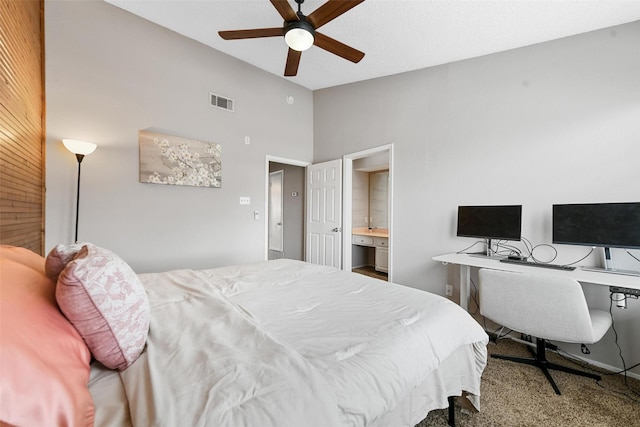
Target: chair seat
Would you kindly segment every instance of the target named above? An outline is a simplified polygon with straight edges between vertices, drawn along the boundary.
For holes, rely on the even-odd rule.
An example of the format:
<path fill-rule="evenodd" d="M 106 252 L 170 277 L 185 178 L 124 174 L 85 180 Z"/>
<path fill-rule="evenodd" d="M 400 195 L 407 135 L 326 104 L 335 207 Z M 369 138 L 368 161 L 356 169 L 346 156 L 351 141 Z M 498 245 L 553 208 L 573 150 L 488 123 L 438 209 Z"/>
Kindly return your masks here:
<path fill-rule="evenodd" d="M 522 273 L 485 269 L 479 271 L 479 305 L 481 314 L 497 323 L 515 331 L 536 337 L 536 351 L 533 359 L 499 355 L 492 355 L 495 357 L 537 366 L 542 370 L 557 394 L 561 393 L 550 374 L 549 369 L 559 370 L 596 379 L 598 376 L 548 362 L 545 357 L 546 341 L 551 340 L 563 342 L 591 344 L 600 340 L 612 325 L 611 315 L 607 311 L 589 308 L 580 283 L 570 278 L 559 275 L 549 275 L 530 273 Z"/>
<path fill-rule="evenodd" d="M 575 280 L 565 277 L 482 269 L 478 272 L 480 277 L 479 296 L 479 304 L 481 314 L 501 325 L 525 334 L 550 340 L 573 343 L 594 343 L 602 338 L 611 325 L 611 317 L 607 311 L 588 308 L 581 285 Z"/>
<path fill-rule="evenodd" d="M 612 324 L 612 319 L 610 313 L 602 310 L 589 309 L 589 313 L 591 317 L 592 322 L 593 334 L 593 339 L 592 343 L 599 341 L 605 334 L 608 331 Z"/>

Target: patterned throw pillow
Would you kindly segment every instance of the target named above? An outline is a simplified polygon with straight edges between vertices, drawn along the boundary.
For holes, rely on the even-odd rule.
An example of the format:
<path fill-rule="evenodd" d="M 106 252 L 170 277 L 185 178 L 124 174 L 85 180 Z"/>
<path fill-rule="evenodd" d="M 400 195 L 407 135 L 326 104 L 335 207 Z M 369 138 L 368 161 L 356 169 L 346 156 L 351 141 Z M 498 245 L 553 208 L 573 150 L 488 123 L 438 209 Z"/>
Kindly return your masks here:
<path fill-rule="evenodd" d="M 56 299 L 61 310 L 82 336 L 94 357 L 106 367 L 123 371 L 139 357 L 145 346 L 149 327 L 150 309 L 145 291 L 135 272 L 120 258 L 109 250 L 90 244 L 85 244 L 72 261 L 67 264 L 59 277 L 56 289 Z"/>
<path fill-rule="evenodd" d="M 67 245 L 59 244 L 52 249 L 47 256 L 45 262 L 45 274 L 55 283 L 58 279 L 58 277 L 65 267 L 78 253 L 85 243 L 78 243 Z"/>

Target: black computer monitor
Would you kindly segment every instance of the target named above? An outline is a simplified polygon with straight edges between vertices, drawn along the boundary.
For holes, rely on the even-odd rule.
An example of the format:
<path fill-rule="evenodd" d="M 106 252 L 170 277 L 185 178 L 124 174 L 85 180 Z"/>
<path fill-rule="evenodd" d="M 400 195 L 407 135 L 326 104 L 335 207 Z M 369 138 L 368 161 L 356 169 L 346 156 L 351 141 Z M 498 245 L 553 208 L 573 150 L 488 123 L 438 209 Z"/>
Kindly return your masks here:
<path fill-rule="evenodd" d="M 506 240 L 521 240 L 521 229 L 522 205 L 487 205 L 485 206 L 458 206 L 457 229 L 457 236 L 464 237 L 468 237 L 481 238 L 487 240 L 487 248 L 486 255 L 491 256 L 491 239 Z"/>
<path fill-rule="evenodd" d="M 552 243 L 557 244 L 563 244 L 602 247 L 640 249 L 640 202 L 630 202 L 626 203 L 561 204 L 552 205 Z"/>
<path fill-rule="evenodd" d="M 604 251 L 604 270 L 613 272 L 637 274 L 637 271 L 618 270 L 613 265 L 610 248 L 640 249 L 640 202 L 629 202 L 625 203 L 559 204 L 553 205 L 552 216 L 552 243 L 561 244 L 602 247 Z M 600 268 L 582 267 L 585 269 L 600 270 Z"/>

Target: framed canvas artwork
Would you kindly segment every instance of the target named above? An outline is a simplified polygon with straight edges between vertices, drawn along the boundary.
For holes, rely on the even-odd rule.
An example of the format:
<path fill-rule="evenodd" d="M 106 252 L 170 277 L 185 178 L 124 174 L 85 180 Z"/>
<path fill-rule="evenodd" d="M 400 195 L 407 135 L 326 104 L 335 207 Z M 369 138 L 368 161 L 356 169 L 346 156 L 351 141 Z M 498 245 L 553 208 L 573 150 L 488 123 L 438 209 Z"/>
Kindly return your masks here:
<path fill-rule="evenodd" d="M 221 144 L 184 138 L 146 131 L 139 131 L 139 152 L 140 168 L 139 181 L 145 183 L 221 188 Z"/>

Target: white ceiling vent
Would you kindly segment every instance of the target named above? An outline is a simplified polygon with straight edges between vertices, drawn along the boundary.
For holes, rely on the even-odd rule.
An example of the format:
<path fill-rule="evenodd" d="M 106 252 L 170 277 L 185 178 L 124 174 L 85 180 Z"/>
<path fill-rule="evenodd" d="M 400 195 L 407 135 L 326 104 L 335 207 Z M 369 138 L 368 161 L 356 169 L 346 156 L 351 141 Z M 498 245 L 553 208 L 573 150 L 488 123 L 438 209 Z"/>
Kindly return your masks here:
<path fill-rule="evenodd" d="M 210 105 L 214 107 L 220 108 L 225 110 L 233 112 L 234 110 L 234 101 L 231 99 L 223 97 L 214 93 L 210 93 Z"/>

